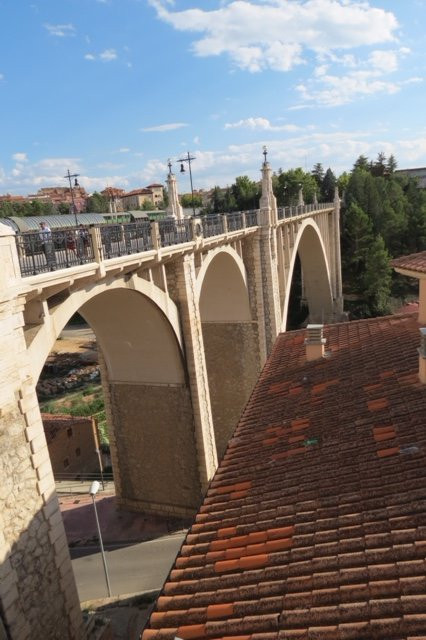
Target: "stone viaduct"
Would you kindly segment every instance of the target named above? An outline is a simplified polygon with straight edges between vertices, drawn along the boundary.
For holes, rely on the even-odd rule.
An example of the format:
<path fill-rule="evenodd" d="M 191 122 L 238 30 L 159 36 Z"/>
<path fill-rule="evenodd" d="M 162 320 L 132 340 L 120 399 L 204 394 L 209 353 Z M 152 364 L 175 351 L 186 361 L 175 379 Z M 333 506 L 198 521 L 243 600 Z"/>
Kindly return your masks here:
<path fill-rule="evenodd" d="M 0 223 L 0 628 L 2 620 L 11 640 L 44 639 L 80 639 L 84 637 L 80 608 L 37 399 L 35 386 L 46 359 L 65 324 L 77 310 L 93 328 L 97 338 L 106 403 L 118 504 L 131 509 L 178 515 L 192 514 L 199 504 L 232 431 L 278 333 L 285 330 L 292 277 L 297 252 L 301 261 L 304 291 L 311 322 L 330 322 L 342 316 L 342 293 L 340 263 L 339 200 L 337 192 L 333 203 L 277 209 L 269 163 L 265 161 L 262 168 L 262 194 L 259 211 L 218 216 L 212 228 L 200 219 L 185 221 L 186 237 L 160 233 L 159 223 L 151 223 L 151 242 L 142 250 L 131 249 L 113 257 L 98 227 L 90 229 L 92 258 L 80 264 L 34 274 L 25 272 L 25 262 L 12 229 Z M 169 176 L 170 201 L 176 200 L 174 176 Z"/>

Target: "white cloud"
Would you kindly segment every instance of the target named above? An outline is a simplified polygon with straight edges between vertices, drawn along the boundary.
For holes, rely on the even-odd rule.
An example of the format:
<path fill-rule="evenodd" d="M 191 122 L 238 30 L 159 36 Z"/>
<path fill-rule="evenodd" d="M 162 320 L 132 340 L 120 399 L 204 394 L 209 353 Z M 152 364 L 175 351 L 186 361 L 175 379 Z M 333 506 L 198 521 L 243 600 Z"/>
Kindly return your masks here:
<path fill-rule="evenodd" d="M 361 0 L 293 0 L 231 0 L 215 11 L 196 8 L 179 11 L 167 8 L 173 4 L 159 0 L 148 0 L 156 10 L 158 17 L 173 26 L 177 30 L 201 33 L 201 37 L 193 42 L 193 51 L 198 56 L 213 56 L 227 54 L 237 67 L 253 72 L 269 68 L 279 71 L 287 71 L 304 61 L 302 54 L 304 49 L 323 52 L 395 41 L 395 32 L 398 26 L 395 16 L 390 12 L 382 9 L 370 7 L 368 3 Z"/>
<path fill-rule="evenodd" d="M 12 157 L 15 161 L 20 162 L 26 162 L 28 161 L 27 154 L 22 152 L 18 152 L 14 154 L 13 155 Z"/>
<path fill-rule="evenodd" d="M 65 24 L 58 24 L 54 25 L 48 23 L 43 25 L 46 28 L 50 35 L 60 37 L 75 36 L 75 28 L 71 23 Z"/>
<path fill-rule="evenodd" d="M 163 124 L 150 127 L 146 127 L 139 130 L 145 132 L 165 132 L 182 128 L 186 127 L 189 125 L 186 123 L 165 123 L 167 124 Z"/>
<path fill-rule="evenodd" d="M 242 119 L 236 122 L 232 123 L 226 123 L 224 128 L 229 129 L 244 128 L 253 130 L 276 131 L 282 131 L 295 132 L 301 128 L 293 124 L 276 125 L 272 125 L 268 119 L 260 117 L 251 117 L 246 119 Z"/>
<path fill-rule="evenodd" d="M 117 54 L 115 50 L 116 49 L 106 49 L 106 50 L 99 54 L 99 59 L 103 61 L 108 62 L 117 59 Z"/>
<path fill-rule="evenodd" d="M 118 149 L 118 152 L 121 153 L 128 153 L 130 152 L 130 148 L 126 147 L 122 147 Z"/>
<path fill-rule="evenodd" d="M 336 65 L 331 72 L 329 64 L 320 64 L 314 71 L 313 77 L 304 83 L 299 84 L 296 88 L 307 105 L 312 104 L 318 104 L 324 106 L 337 106 L 348 103 L 356 99 L 375 94 L 392 94 L 400 91 L 403 86 L 418 81 L 418 78 L 390 81 L 386 76 L 398 70 L 401 58 L 410 53 L 409 49 L 402 47 L 398 49 L 372 50 L 366 59 L 357 59 L 353 56 L 339 57 L 329 53 L 318 56 L 319 61 L 330 60 Z M 339 64 L 344 69 L 338 69 Z"/>
<path fill-rule="evenodd" d="M 4 74 L 0 73 L 0 80 L 1 82 L 4 78 Z"/>
<path fill-rule="evenodd" d="M 84 56 L 85 59 L 91 61 L 99 60 L 103 62 L 109 62 L 113 60 L 117 59 L 118 55 L 115 49 L 107 49 L 102 52 L 98 54 L 89 53 Z"/>

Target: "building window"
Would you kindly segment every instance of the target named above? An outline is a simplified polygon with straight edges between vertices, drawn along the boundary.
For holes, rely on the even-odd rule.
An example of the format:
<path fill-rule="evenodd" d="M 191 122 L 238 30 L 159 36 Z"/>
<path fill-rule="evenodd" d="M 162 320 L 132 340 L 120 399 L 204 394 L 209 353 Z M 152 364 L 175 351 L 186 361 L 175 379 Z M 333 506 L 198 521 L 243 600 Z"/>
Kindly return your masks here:
<path fill-rule="evenodd" d="M 70 463 L 69 464 L 69 459 L 67 458 L 65 458 L 63 462 L 64 469 L 65 468 L 67 468 L 68 467 Z"/>
<path fill-rule="evenodd" d="M 68 438 L 71 438 L 73 434 L 72 428 L 68 428 L 67 430 L 67 434 Z"/>
<path fill-rule="evenodd" d="M 81 454 L 81 450 L 80 447 L 78 447 L 75 449 L 75 453 L 78 458 Z"/>

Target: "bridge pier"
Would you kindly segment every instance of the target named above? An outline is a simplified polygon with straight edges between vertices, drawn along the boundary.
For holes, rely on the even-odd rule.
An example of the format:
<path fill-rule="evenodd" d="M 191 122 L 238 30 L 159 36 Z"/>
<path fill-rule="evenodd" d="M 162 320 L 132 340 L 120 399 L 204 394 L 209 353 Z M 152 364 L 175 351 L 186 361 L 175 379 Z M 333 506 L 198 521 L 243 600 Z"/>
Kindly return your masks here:
<path fill-rule="evenodd" d="M 212 412 L 217 453 L 219 461 L 224 454 L 226 447 L 260 373 L 260 365 L 258 345 L 257 322 L 236 322 L 232 323 L 220 322 L 204 322 L 202 326 Z"/>
<path fill-rule="evenodd" d="M 65 534 L 54 485 L 54 481 L 34 384 L 31 374 L 24 334 L 23 305 L 19 294 L 26 288 L 21 285 L 19 267 L 17 263 L 14 237 L 8 228 L 0 223 L 0 361 L 0 525 L 0 616 L 12 640 L 26 640 L 30 638 L 66 639 L 81 640 L 84 636 L 81 612 Z"/>

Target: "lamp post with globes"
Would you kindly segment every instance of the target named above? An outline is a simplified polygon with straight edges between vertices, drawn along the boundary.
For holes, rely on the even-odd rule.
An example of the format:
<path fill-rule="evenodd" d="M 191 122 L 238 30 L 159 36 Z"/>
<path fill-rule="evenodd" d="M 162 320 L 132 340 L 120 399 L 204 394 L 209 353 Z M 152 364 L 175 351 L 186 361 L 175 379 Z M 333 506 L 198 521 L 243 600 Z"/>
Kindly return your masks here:
<path fill-rule="evenodd" d="M 194 199 L 193 184 L 191 166 L 191 161 L 197 159 L 193 156 L 191 156 L 189 151 L 188 151 L 186 156 L 176 161 L 181 164 L 180 172 L 184 174 L 185 170 L 184 162 L 187 162 L 189 167 L 190 180 L 191 190 L 191 199 L 194 218 L 195 216 L 195 210 Z"/>
<path fill-rule="evenodd" d="M 77 177 L 81 174 L 70 174 L 69 168 L 68 170 L 67 168 L 67 174 L 63 177 L 68 179 L 69 181 L 70 190 L 72 203 L 72 207 L 75 219 L 75 223 L 77 227 L 78 226 L 78 222 L 77 213 L 76 207 L 74 199 L 73 188 L 71 181 L 71 178 L 74 178 L 74 187 L 78 187 L 80 186 L 77 180 Z"/>

